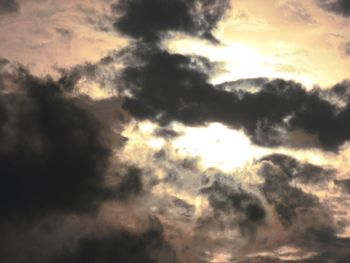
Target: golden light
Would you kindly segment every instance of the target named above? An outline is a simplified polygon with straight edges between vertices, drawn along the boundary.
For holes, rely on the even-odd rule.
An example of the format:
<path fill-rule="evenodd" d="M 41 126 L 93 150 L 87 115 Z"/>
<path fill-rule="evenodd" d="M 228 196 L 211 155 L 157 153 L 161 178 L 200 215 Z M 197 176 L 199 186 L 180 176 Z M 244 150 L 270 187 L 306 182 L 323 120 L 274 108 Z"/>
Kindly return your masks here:
<path fill-rule="evenodd" d="M 296 53 L 297 47 L 280 42 L 275 43 L 275 53 L 267 50 L 263 50 L 257 46 L 249 43 L 236 41 L 228 44 L 217 45 L 213 45 L 206 42 L 184 37 L 177 37 L 166 42 L 166 47 L 173 52 L 178 52 L 183 54 L 198 55 L 206 57 L 215 62 L 224 64 L 211 79 L 212 83 L 216 84 L 228 81 L 234 81 L 239 79 L 256 78 L 264 77 L 269 78 L 280 78 L 297 80 L 302 83 L 307 87 L 311 87 L 316 81 L 310 73 L 311 72 L 303 71 L 303 65 L 296 63 L 300 59 Z M 283 55 L 281 55 L 281 50 L 283 50 Z"/>
<path fill-rule="evenodd" d="M 205 168 L 215 167 L 224 171 L 228 171 L 242 166 L 255 158 L 259 158 L 266 154 L 267 150 L 255 147 L 251 143 L 248 137 L 241 131 L 233 130 L 219 123 L 212 123 L 205 127 L 195 127 L 184 129 L 184 135 L 175 140 L 173 143 L 174 148 L 177 149 L 180 155 L 198 157 Z"/>
<path fill-rule="evenodd" d="M 206 126 L 194 127 L 187 127 L 180 123 L 173 122 L 170 127 L 181 136 L 169 139 L 156 136 L 155 132 L 158 127 L 158 125 L 149 121 L 143 121 L 141 122 L 132 122 L 123 132 L 123 136 L 129 139 L 122 152 L 119 153 L 119 158 L 129 162 L 146 164 L 151 161 L 153 154 L 161 149 L 165 149 L 173 154 L 177 158 L 197 158 L 200 166 L 204 169 L 215 167 L 225 172 L 229 172 L 234 170 L 243 168 L 259 158 L 270 154 L 277 153 L 291 155 L 298 160 L 312 163 L 316 165 L 327 165 L 332 166 L 336 164 L 340 165 L 339 157 L 331 153 L 325 153 L 319 150 L 313 149 L 290 149 L 282 147 L 272 149 L 254 145 L 242 130 L 234 130 L 220 123 L 210 123 Z M 342 163 L 347 163 L 348 159 L 344 159 Z M 341 156 L 346 156 L 347 151 Z M 142 151 L 143 155 L 139 155 L 140 151 Z"/>

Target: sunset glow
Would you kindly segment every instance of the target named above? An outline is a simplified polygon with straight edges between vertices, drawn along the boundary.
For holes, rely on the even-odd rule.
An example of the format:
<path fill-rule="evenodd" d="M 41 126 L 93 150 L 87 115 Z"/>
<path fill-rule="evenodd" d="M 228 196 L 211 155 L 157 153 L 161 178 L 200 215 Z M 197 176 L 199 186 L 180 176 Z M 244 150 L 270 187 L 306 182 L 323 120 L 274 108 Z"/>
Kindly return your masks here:
<path fill-rule="evenodd" d="M 0 263 L 298 263 L 350 263 L 350 0 L 29 0 L 0 0 Z"/>

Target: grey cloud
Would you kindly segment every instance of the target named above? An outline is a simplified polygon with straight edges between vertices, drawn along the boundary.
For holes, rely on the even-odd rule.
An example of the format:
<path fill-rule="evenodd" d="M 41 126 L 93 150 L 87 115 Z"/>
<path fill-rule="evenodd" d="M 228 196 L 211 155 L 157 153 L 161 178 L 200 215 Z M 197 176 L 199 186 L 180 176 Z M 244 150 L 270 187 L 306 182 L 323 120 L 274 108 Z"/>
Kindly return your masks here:
<path fill-rule="evenodd" d="M 0 0 L 0 14 L 1 12 L 8 13 L 13 13 L 19 11 L 19 7 L 20 8 L 18 1 L 17 3 L 17 0 Z"/>
<path fill-rule="evenodd" d="M 150 43 L 155 43 L 162 39 L 163 34 L 171 31 L 187 33 L 191 35 L 198 36 L 216 42 L 218 41 L 213 37 L 212 32 L 218 22 L 223 16 L 229 5 L 229 1 L 225 0 L 220 1 L 214 0 L 181 0 L 177 1 L 165 0 L 155 0 L 150 2 L 143 0 L 122 0 L 112 6 L 117 16 L 114 26 L 120 32 L 130 37 Z"/>
<path fill-rule="evenodd" d="M 80 239 L 77 249 L 63 253 L 49 263 L 88 263 L 103 262 L 107 263 L 120 262 L 138 263 L 142 262 L 149 263 L 174 263 L 178 262 L 175 253 L 169 244 L 164 240 L 163 233 L 163 227 L 159 221 L 155 218 L 150 228 L 139 234 L 124 231 L 116 230 L 104 237 L 99 237 L 93 236 Z"/>
<path fill-rule="evenodd" d="M 307 163 L 301 162 L 290 156 L 285 155 L 281 154 L 272 154 L 261 159 L 260 161 L 269 161 L 280 168 L 287 176 L 289 180 L 295 180 L 300 182 L 304 184 L 315 184 L 326 181 L 333 180 L 336 174 L 336 170 L 330 168 L 326 168 Z"/>
<path fill-rule="evenodd" d="M 193 57 L 176 54 L 171 54 L 163 50 L 137 44 L 133 52 L 134 56 L 134 62 L 126 62 L 128 66 L 120 73 L 124 88 L 132 93 L 132 97 L 127 99 L 123 107 L 138 119 L 150 119 L 165 126 L 172 121 L 180 121 L 187 125 L 197 126 L 212 122 L 220 122 L 237 129 L 242 128 L 254 143 L 268 147 L 284 146 L 298 148 L 320 147 L 325 150 L 336 152 L 348 139 L 350 107 L 348 102 L 341 109 L 321 96 L 324 92 L 318 89 L 308 91 L 299 83 L 278 79 L 267 81 L 259 79 L 256 83 L 262 85 L 257 87 L 255 91 L 243 88 L 235 89 L 236 83 L 232 86 L 228 83 L 219 86 L 215 86 L 209 83 L 209 76 L 214 66 L 207 59 L 200 57 Z M 334 95 L 340 100 L 342 99 L 336 93 L 341 83 L 331 89 Z"/>
<path fill-rule="evenodd" d="M 350 56 L 350 42 L 346 42 L 343 46 L 344 52 L 346 55 Z"/>
<path fill-rule="evenodd" d="M 117 30 L 133 38 L 136 42 L 133 46 L 124 50 L 128 55 L 122 58 L 126 65 L 119 76 L 124 89 L 133 94 L 126 101 L 123 107 L 138 119 L 150 119 L 164 125 L 172 121 L 180 121 L 187 125 L 203 125 L 209 122 L 221 122 L 233 128 L 242 128 L 254 143 L 268 147 L 285 146 L 295 148 L 314 148 L 318 147 L 328 151 L 337 151 L 349 138 L 350 103 L 346 104 L 341 110 L 321 96 L 322 91 L 315 89 L 308 91 L 299 83 L 279 79 L 271 80 L 262 79 L 242 81 L 215 86 L 209 83 L 210 75 L 214 72 L 215 66 L 212 62 L 203 57 L 172 54 L 158 46 L 164 34 L 170 31 L 179 31 L 207 39 L 212 39 L 211 32 L 224 13 L 227 3 L 219 3 L 213 0 L 204 1 L 175 2 L 164 0 L 156 0 L 150 5 L 143 1 L 122 1 L 113 7 L 118 15 L 114 24 Z M 240 83 L 245 85 L 250 82 L 258 88 L 253 92 L 240 88 L 236 88 Z"/>
<path fill-rule="evenodd" d="M 347 0 L 316 0 L 316 1 L 319 6 L 327 11 L 332 12 L 341 16 L 348 17 L 350 16 L 350 2 Z"/>
<path fill-rule="evenodd" d="M 202 195 L 207 196 L 207 197 L 213 212 L 202 215 L 198 220 L 197 225 L 197 231 L 201 232 L 205 230 L 223 233 L 223 240 L 225 236 L 225 232 L 237 230 L 240 232 L 243 238 L 254 239 L 257 228 L 261 227 L 265 224 L 266 211 L 258 195 L 246 190 L 237 182 L 233 178 L 218 171 L 213 170 L 206 173 L 208 174 L 203 176 L 203 185 L 200 191 Z"/>
<path fill-rule="evenodd" d="M 56 28 L 55 30 L 57 34 L 58 34 L 62 37 L 66 39 L 70 39 L 72 37 L 72 33 L 69 29 L 63 28 Z"/>
<path fill-rule="evenodd" d="M 281 221 L 285 227 L 290 227 L 297 222 L 298 217 L 308 217 L 313 218 L 315 213 L 323 216 L 327 218 L 327 210 L 322 207 L 317 197 L 305 192 L 299 188 L 291 185 L 289 177 L 296 172 L 294 168 L 288 167 L 282 163 L 282 166 L 276 165 L 272 162 L 272 166 L 270 162 L 263 163 L 263 167 L 259 172 L 261 176 L 265 178 L 265 181 L 261 189 L 267 200 L 275 209 Z M 317 226 L 317 222 L 308 222 L 304 222 L 304 228 L 311 229 L 314 227 L 318 227 L 323 228 L 322 223 L 321 226 Z M 328 223 L 330 229 L 333 225 L 331 219 Z M 311 166 L 305 169 L 315 169 Z"/>

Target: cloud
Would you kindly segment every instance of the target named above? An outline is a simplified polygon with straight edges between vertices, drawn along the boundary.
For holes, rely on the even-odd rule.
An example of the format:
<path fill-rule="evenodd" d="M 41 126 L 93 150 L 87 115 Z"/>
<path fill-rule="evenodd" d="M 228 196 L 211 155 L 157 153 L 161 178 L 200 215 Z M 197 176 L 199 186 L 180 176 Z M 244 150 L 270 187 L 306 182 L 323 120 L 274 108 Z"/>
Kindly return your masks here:
<path fill-rule="evenodd" d="M 343 188 L 346 192 L 350 193 L 350 179 L 345 179 L 343 180 L 336 180 L 335 183 Z"/>
<path fill-rule="evenodd" d="M 340 146 L 349 139 L 350 126 L 347 120 L 350 118 L 350 106 L 347 102 L 341 109 L 326 99 L 326 95 L 330 93 L 339 101 L 343 98 L 336 93 L 346 82 L 335 85 L 331 91 L 326 92 L 316 89 L 308 91 L 298 83 L 279 79 L 271 80 L 258 79 L 255 93 L 248 89 L 236 88 L 236 81 L 231 88 L 229 82 L 217 87 L 209 83 L 209 77 L 216 67 L 203 57 L 172 54 L 160 49 L 145 46 L 138 44 L 132 52 L 135 57 L 133 62 L 127 64 L 121 75 L 125 88 L 134 95 L 127 100 L 124 106 L 131 114 L 140 119 L 150 119 L 165 125 L 173 120 L 182 122 L 188 125 L 201 125 L 211 122 L 220 122 L 235 128 L 242 128 L 255 144 L 270 147 L 283 146 L 299 148 L 320 147 L 329 151 L 337 151 Z"/>
<path fill-rule="evenodd" d="M 69 39 L 67 40 L 71 39 L 72 35 L 72 33 L 69 29 L 61 28 L 57 28 L 55 29 L 57 34 L 59 34 L 62 38 Z"/>
<path fill-rule="evenodd" d="M 343 46 L 345 55 L 346 55 L 350 56 L 350 42 L 346 42 Z"/>
<path fill-rule="evenodd" d="M 307 91 L 300 83 L 278 79 L 249 79 L 215 85 L 210 82 L 211 77 L 216 71 L 216 64 L 204 57 L 172 53 L 164 48 L 160 42 L 172 32 L 179 32 L 212 40 L 212 31 L 218 21 L 209 18 L 205 28 L 194 22 L 199 20 L 191 17 L 184 2 L 157 1 L 147 6 L 144 1 L 122 1 L 113 7 L 117 17 L 114 24 L 116 30 L 133 39 L 132 45 L 122 51 L 119 57 L 125 64 L 118 78 L 122 94 L 127 94 L 123 108 L 138 120 L 148 120 L 159 125 L 150 136 L 169 141 L 177 134 L 167 133 L 172 122 L 180 122 L 188 126 L 201 126 L 213 122 L 220 122 L 234 129 L 242 129 L 255 144 L 267 147 L 314 148 L 336 152 L 349 138 L 350 127 L 347 121 L 350 117 L 350 105 L 347 99 L 347 80 L 326 91 L 316 87 Z M 154 153 L 148 148 L 142 159 L 129 157 L 137 163 L 142 163 L 147 174 L 154 175 L 154 184 L 147 185 L 151 190 L 150 202 L 169 224 L 178 229 L 190 229 L 194 232 L 188 243 L 200 242 L 193 250 L 197 255 L 205 249 L 206 254 L 199 256 L 206 261 L 215 260 L 217 251 L 233 254 L 232 245 L 256 252 L 263 248 L 276 250 L 280 245 L 295 244 L 311 250 L 313 245 L 335 238 L 338 228 L 327 206 L 315 195 L 300 186 L 315 186 L 334 181 L 336 171 L 328 168 L 300 162 L 290 156 L 274 155 L 265 157 L 250 168 L 255 171 L 259 180 L 249 183 L 239 179 L 239 173 L 225 174 L 219 172 L 201 171 L 200 167 L 190 171 L 183 167 L 175 167 L 168 158 L 166 149 Z M 305 14 L 300 19 L 312 19 Z M 277 231 L 268 231 L 272 226 Z M 167 8 L 175 12 L 168 14 Z"/>
<path fill-rule="evenodd" d="M 58 263 L 83 262 L 214 262 L 220 252 L 227 252 L 229 256 L 245 256 L 265 249 L 273 251 L 284 245 L 297 245 L 320 254 L 310 260 L 319 259 L 321 255 L 333 259 L 341 246 L 348 246 L 347 241 L 336 237 L 337 226 L 327 206 L 312 192 L 312 188 L 334 180 L 336 170 L 299 161 L 290 156 L 276 154 L 267 156 L 244 168 L 225 174 L 215 169 L 204 170 L 197 161 L 180 155 L 171 145 L 173 139 L 180 134 L 166 125 L 175 121 L 191 126 L 220 122 L 236 129 L 242 129 L 254 143 L 268 147 L 318 148 L 336 152 L 349 138 L 350 99 L 347 80 L 326 91 L 316 88 L 308 91 L 297 82 L 263 78 L 242 80 L 216 85 L 210 84 L 210 78 L 216 69 L 215 64 L 205 58 L 171 53 L 163 49 L 161 41 L 170 32 L 178 32 L 216 42 L 212 32 L 228 5 L 228 1 L 201 0 L 180 1 L 160 0 L 149 1 L 135 0 L 121 0 L 112 7 L 115 15 L 114 26 L 116 30 L 135 40 L 130 47 L 106 57 L 95 64 L 88 63 L 59 71 L 61 75 L 56 81 L 48 77 L 39 78 L 22 68 L 0 73 L 0 195 L 0 226 L 1 242 L 5 244 L 0 250 L 6 252 L 5 262 L 12 262 L 11 256 L 16 254 L 19 262 L 33 261 Z M 114 83 L 125 102 L 120 98 L 97 99 L 79 94 L 82 81 L 98 83 L 99 87 Z M 138 120 L 151 120 L 155 128 L 142 138 L 142 129 L 131 129 L 120 135 L 121 130 L 131 116 L 120 108 L 122 107 Z M 66 38 L 72 37 L 72 30 L 57 26 L 55 32 Z M 121 71 L 112 70 L 116 61 L 125 65 Z M 21 228 L 21 221 L 30 222 L 35 219 L 35 224 Z M 156 149 L 146 143 L 148 138 L 155 139 Z M 263 262 L 267 257 L 250 259 L 245 262 Z M 8 61 L 0 59 L 0 70 L 7 65 Z M 338 185 L 347 186 L 348 181 L 334 181 Z"/>
<path fill-rule="evenodd" d="M 308 163 L 303 163 L 290 156 L 281 154 L 273 154 L 268 156 L 263 157 L 260 161 L 269 161 L 280 168 L 287 176 L 289 181 L 293 181 L 292 180 L 301 182 L 303 184 L 312 184 L 314 185 L 325 181 L 334 179 L 336 172 L 336 170 L 329 168 L 318 166 Z"/>
<path fill-rule="evenodd" d="M 164 34 L 172 31 L 177 32 L 181 32 L 196 36 L 202 37 L 212 41 L 216 41 L 212 34 L 212 31 L 227 9 L 229 5 L 229 1 L 225 0 L 221 1 L 213 0 L 191 0 L 187 1 L 183 0 L 178 1 L 164 0 L 155 0 L 151 2 L 143 0 L 133 0 L 131 1 L 123 0 L 112 6 L 118 18 L 114 24 L 116 29 L 127 36 L 150 43 L 158 42 Z"/>
<path fill-rule="evenodd" d="M 350 2 L 347 0 L 316 0 L 317 4 L 322 8 L 327 11 L 332 12 L 339 15 L 346 17 L 349 17 L 350 15 Z"/>
<path fill-rule="evenodd" d="M 299 2 L 294 0 L 289 0 L 291 1 L 287 1 L 281 5 L 280 10 L 282 12 L 289 17 L 291 21 L 306 24 L 313 24 L 316 22 L 314 17 L 310 14 L 306 7 L 304 6 Z"/>
<path fill-rule="evenodd" d="M 48 77 L 36 77 L 21 66 L 13 66 L 0 70 L 0 178 L 2 183 L 0 187 L 0 220 L 1 246 L 0 253 L 2 262 L 25 262 L 29 259 L 33 262 L 47 263 L 49 259 L 60 253 L 66 262 L 79 262 L 85 253 L 93 257 L 102 257 L 105 245 L 110 244 L 106 257 L 111 260 L 130 258 L 131 262 L 138 262 L 140 256 L 154 263 L 153 258 L 169 258 L 173 255 L 170 246 L 163 240 L 161 223 L 154 219 L 150 220 L 154 223 L 149 231 L 143 225 L 138 226 L 146 233 L 135 233 L 125 226 L 143 217 L 147 217 L 147 212 L 138 217 L 129 215 L 128 224 L 121 226 L 120 218 L 112 223 L 106 223 L 108 215 L 100 215 L 104 205 L 113 202 L 118 206 L 130 201 L 128 209 L 138 210 L 138 205 L 132 198 L 143 194 L 143 171 L 120 161 L 115 155 L 124 144 L 125 138 L 119 134 L 129 119 L 128 114 L 121 109 L 122 102 L 120 98 L 96 100 L 73 93 L 76 89 L 76 81 L 62 81 L 72 75 L 68 70 L 63 72 L 63 76 L 56 81 Z M 96 229 L 110 229 L 115 233 L 111 236 L 103 235 L 95 237 Z M 77 240 L 81 240 L 78 252 L 64 255 L 65 251 L 74 251 Z M 76 80 L 87 72 L 82 70 L 76 73 Z M 122 245 L 119 251 L 114 249 L 117 244 Z M 139 253 L 135 254 L 134 249 L 139 249 Z M 4 59 L 5 64 L 10 63 Z M 160 260 L 156 262 L 167 262 Z"/>
<path fill-rule="evenodd" d="M 300 213 L 306 214 L 315 212 L 314 208 L 320 207 L 320 205 L 317 198 L 304 192 L 299 188 L 291 186 L 288 179 L 288 175 L 294 170 L 292 169 L 283 170 L 284 166 L 281 170 L 273 165 L 272 167 L 269 163 L 265 163 L 259 173 L 266 179 L 262 186 L 262 190 L 267 200 L 275 209 L 282 223 L 287 227 L 289 227 L 297 221 L 297 216 L 304 216 Z M 305 221 L 303 227 L 311 227 Z"/>
<path fill-rule="evenodd" d="M 19 11 L 19 7 L 20 8 L 18 3 L 17 0 L 0 0 L 0 14 L 1 12 L 8 13 L 13 13 Z"/>
<path fill-rule="evenodd" d="M 154 219 L 151 227 L 140 234 L 116 230 L 106 236 L 100 237 L 85 237 L 80 240 L 77 249 L 58 256 L 58 257 L 50 262 L 55 263 L 75 263 L 98 262 L 104 262 L 108 263 L 119 262 L 124 262 L 137 263 L 142 262 L 149 263 L 154 262 L 163 263 L 173 263 L 177 262 L 175 253 L 167 242 L 163 239 L 163 228 L 160 222 Z"/>
<path fill-rule="evenodd" d="M 218 4 L 214 1 L 204 1 L 176 2 L 159 0 L 146 5 L 144 1 L 122 1 L 114 7 L 118 16 L 114 25 L 120 31 L 137 40 L 132 47 L 124 49 L 121 53 L 128 54 L 124 57 L 125 67 L 121 73 L 121 80 L 125 90 L 131 94 L 124 104 L 124 108 L 137 118 L 142 119 L 150 119 L 164 125 L 174 121 L 180 121 L 187 125 L 203 125 L 210 122 L 220 122 L 237 129 L 243 129 L 253 142 L 259 145 L 270 147 L 284 146 L 294 148 L 321 148 L 328 151 L 336 151 L 349 139 L 350 127 L 347 121 L 350 117 L 350 104 L 348 103 L 341 109 L 334 105 L 323 96 L 323 92 L 318 89 L 308 91 L 299 83 L 277 79 L 272 80 L 260 79 L 255 80 L 256 92 L 235 87 L 239 83 L 227 83 L 216 86 L 210 84 L 209 79 L 215 71 L 215 64 L 203 57 L 170 53 L 157 45 L 167 31 L 180 31 L 191 34 L 195 33 L 200 36 L 206 38 L 223 14 L 223 10 L 226 5 Z M 211 11 L 212 15 L 206 14 L 206 7 Z M 196 13 L 199 5 L 201 13 Z M 254 85 L 254 80 L 246 80 Z M 203 25 L 207 25 L 205 29 L 203 35 Z M 339 85 L 335 85 L 335 91 Z M 341 100 L 339 95 L 336 99 Z"/>
<path fill-rule="evenodd" d="M 10 62 L 6 59 L 1 57 L 0 58 L 0 67 L 2 67 Z"/>
<path fill-rule="evenodd" d="M 12 76 L 12 83 L 8 86 L 17 86 L 17 91 L 2 94 L 0 98 L 2 113 L 1 124 L 0 171 L 2 183 L 1 188 L 1 219 L 31 217 L 47 213 L 64 212 L 73 212 L 92 208 L 104 192 L 100 188 L 107 166 L 110 149 L 99 140 L 99 124 L 89 113 L 80 107 L 71 99 L 66 99 L 58 84 L 49 79 L 40 79 L 33 76 L 23 69 Z M 1 90 L 8 88 L 2 86 Z"/>
<path fill-rule="evenodd" d="M 142 172 L 141 170 L 134 167 L 130 167 L 132 168 L 129 168 L 126 174 L 121 177 L 120 181 L 116 187 L 114 197 L 119 200 L 123 200 L 123 201 L 127 200 L 131 197 L 139 194 L 143 191 Z"/>
<path fill-rule="evenodd" d="M 213 214 L 210 216 L 205 216 L 199 219 L 199 225 L 200 229 L 208 229 L 214 225 L 219 224 L 223 227 L 228 222 L 227 215 L 230 219 L 226 231 L 233 230 L 233 222 L 236 227 L 238 227 L 244 236 L 250 236 L 255 234 L 256 229 L 259 225 L 263 224 L 266 216 L 266 211 L 260 199 L 255 195 L 253 193 L 243 189 L 234 179 L 218 172 L 214 174 L 209 173 L 209 176 L 202 178 L 203 186 L 201 189 L 201 193 L 206 196 L 208 196 L 209 203 L 213 210 Z"/>
<path fill-rule="evenodd" d="M 95 101 L 85 97 L 72 97 L 63 90 L 74 90 L 75 81 L 55 81 L 50 78 L 39 78 L 32 75 L 25 69 L 21 67 L 14 67 L 11 72 L 5 70 L 0 72 L 0 176 L 2 183 L 0 187 L 1 220 L 21 220 L 28 221 L 56 213 L 71 214 L 95 210 L 100 202 L 110 196 L 111 189 L 105 186 L 105 179 L 109 171 L 111 163 L 110 158 L 112 151 L 123 145 L 124 138 L 118 133 L 128 119 L 121 109 L 121 102 L 116 99 L 111 99 Z M 128 189 L 124 189 L 122 193 L 127 194 Z"/>

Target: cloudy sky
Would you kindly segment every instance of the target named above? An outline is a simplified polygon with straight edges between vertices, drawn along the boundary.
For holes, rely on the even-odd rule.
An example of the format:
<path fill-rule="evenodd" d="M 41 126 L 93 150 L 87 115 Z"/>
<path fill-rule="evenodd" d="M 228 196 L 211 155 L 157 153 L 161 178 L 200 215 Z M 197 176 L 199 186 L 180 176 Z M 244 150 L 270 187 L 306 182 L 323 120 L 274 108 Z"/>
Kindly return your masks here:
<path fill-rule="evenodd" d="M 58 0 L 0 0 L 0 262 L 9 263 L 154 263 L 350 263 L 350 123 L 350 0 Z"/>

